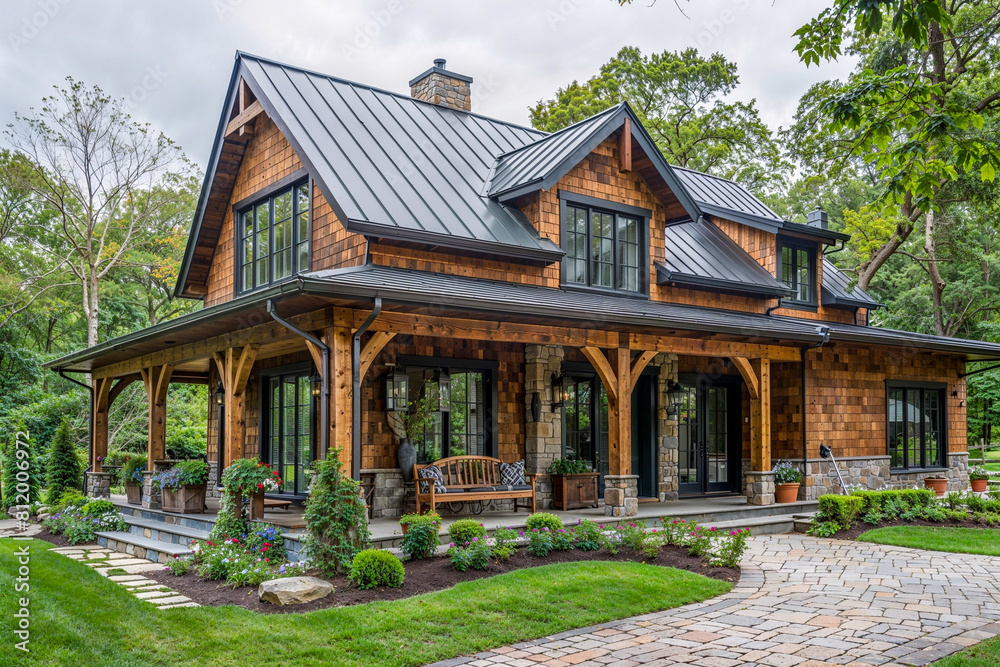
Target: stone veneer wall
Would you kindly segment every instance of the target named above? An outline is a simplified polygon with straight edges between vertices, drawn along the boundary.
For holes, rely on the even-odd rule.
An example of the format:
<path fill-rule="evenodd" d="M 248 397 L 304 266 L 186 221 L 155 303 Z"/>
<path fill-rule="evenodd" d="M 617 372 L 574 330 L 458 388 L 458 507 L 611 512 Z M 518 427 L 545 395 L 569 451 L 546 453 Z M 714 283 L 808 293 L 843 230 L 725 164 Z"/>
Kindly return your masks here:
<path fill-rule="evenodd" d="M 674 354 L 659 353 L 650 364 L 658 368 L 658 414 L 657 418 L 659 443 L 658 452 L 658 495 L 660 501 L 672 501 L 678 498 L 679 465 L 678 442 L 678 418 L 667 414 L 669 402 L 667 392 L 670 383 L 678 378 L 678 357 Z"/>
<path fill-rule="evenodd" d="M 110 498 L 111 472 L 87 472 L 85 475 L 86 481 L 84 493 L 88 498 Z"/>
<path fill-rule="evenodd" d="M 554 459 L 559 458 L 562 452 L 562 416 L 560 410 L 552 408 L 552 377 L 560 373 L 565 354 L 562 346 L 527 344 L 524 349 L 525 359 L 525 416 L 526 430 L 525 453 L 525 472 L 538 474 L 536 481 L 536 505 L 539 510 L 552 508 L 552 487 L 550 478 L 545 472 Z M 541 415 L 537 422 L 532 421 L 531 412 L 532 397 L 537 392 L 541 402 Z"/>
<path fill-rule="evenodd" d="M 432 72 L 427 76 L 411 85 L 411 96 L 416 99 L 450 107 L 458 110 L 471 111 L 471 86 L 469 80 L 455 78 L 439 72 Z"/>
<path fill-rule="evenodd" d="M 404 498 L 406 491 L 401 472 L 398 468 L 380 468 L 378 469 L 363 469 L 362 473 L 375 475 L 374 491 L 371 497 L 372 511 L 373 518 L 395 518 L 401 516 L 403 510 Z"/>

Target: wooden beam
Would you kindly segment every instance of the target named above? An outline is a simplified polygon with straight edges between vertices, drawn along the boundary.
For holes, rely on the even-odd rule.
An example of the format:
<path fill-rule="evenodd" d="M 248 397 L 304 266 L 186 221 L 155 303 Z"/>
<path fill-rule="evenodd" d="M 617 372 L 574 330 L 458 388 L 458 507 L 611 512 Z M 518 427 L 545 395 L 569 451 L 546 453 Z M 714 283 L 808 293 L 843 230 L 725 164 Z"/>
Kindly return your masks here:
<path fill-rule="evenodd" d="M 621 131 L 619 137 L 619 169 L 623 172 L 628 172 L 632 171 L 632 146 L 631 125 L 630 118 L 626 117 Z"/>
<path fill-rule="evenodd" d="M 747 387 L 751 399 L 759 399 L 759 380 L 750 361 L 744 357 L 731 357 L 732 362 L 739 371 Z"/>
<path fill-rule="evenodd" d="M 247 345 L 240 350 L 233 378 L 233 393 L 237 395 L 242 395 L 244 391 L 259 349 L 260 349 L 260 344 L 252 343 Z"/>
<path fill-rule="evenodd" d="M 236 459 L 242 457 L 245 438 L 245 423 L 246 405 L 245 390 L 260 346 L 256 344 L 249 344 L 241 348 L 232 348 L 219 352 L 213 352 L 212 357 L 217 369 L 224 393 L 223 406 L 224 422 L 221 426 L 223 430 L 223 468 L 227 467 Z"/>
<path fill-rule="evenodd" d="M 161 366 L 153 366 L 145 369 L 141 372 L 146 390 L 148 407 L 148 437 L 147 470 L 153 470 L 153 462 L 165 458 L 166 402 L 173 366 L 168 364 Z"/>
<path fill-rule="evenodd" d="M 109 430 L 108 415 L 111 401 L 110 396 L 112 385 L 112 379 L 95 379 L 93 390 L 93 410 L 94 420 L 92 426 L 93 443 L 92 464 L 94 472 L 103 472 L 102 460 L 107 454 L 108 448 Z"/>
<path fill-rule="evenodd" d="M 630 370 L 630 376 L 629 395 L 633 392 L 639 378 L 646 367 L 658 353 L 655 351 L 643 351 L 632 363 Z"/>
<path fill-rule="evenodd" d="M 748 343 L 733 341 L 707 340 L 651 334 L 634 334 L 629 335 L 629 345 L 634 350 L 651 350 L 682 355 L 723 357 L 768 358 L 774 361 L 798 361 L 800 357 L 800 347 L 772 344 Z"/>
<path fill-rule="evenodd" d="M 617 398 L 618 381 L 615 371 L 601 349 L 594 347 L 584 347 L 580 350 L 594 368 L 602 382 L 610 400 Z"/>
<path fill-rule="evenodd" d="M 332 327 L 327 330 L 324 341 L 331 349 L 330 361 L 331 393 L 331 404 L 330 409 L 332 430 L 330 439 L 331 447 L 339 449 L 339 457 L 344 467 L 344 474 L 350 476 L 352 472 L 353 456 L 353 428 L 362 426 L 353 424 L 352 331 L 346 327 Z"/>
<path fill-rule="evenodd" d="M 632 384 L 630 376 L 631 364 L 629 348 L 621 347 L 609 352 L 610 364 L 614 373 L 614 398 L 611 397 L 612 392 L 607 390 L 609 402 L 608 411 L 609 433 L 608 443 L 609 475 L 630 475 L 632 458 L 631 447 L 632 422 L 631 417 L 631 393 L 630 388 Z"/>
<path fill-rule="evenodd" d="M 771 469 L 771 406 L 770 359 L 755 359 L 750 361 L 759 389 L 758 398 L 751 400 L 751 472 L 767 471 Z"/>
<path fill-rule="evenodd" d="M 322 377 L 326 374 L 326 370 L 323 366 L 323 356 L 321 348 L 317 345 L 308 340 L 304 340 L 318 374 Z"/>
<path fill-rule="evenodd" d="M 225 137 L 229 138 L 234 135 L 241 136 L 252 134 L 252 126 L 250 126 L 260 114 L 264 113 L 264 109 L 259 101 L 255 101 L 228 123 L 225 132 Z"/>
<path fill-rule="evenodd" d="M 121 393 L 122 391 L 133 383 L 138 381 L 142 381 L 142 376 L 140 373 L 136 373 L 118 379 L 118 380 L 110 390 L 108 398 L 109 407 Z M 111 378 L 102 378 L 107 380 L 111 380 Z"/>
<path fill-rule="evenodd" d="M 384 348 L 397 334 L 390 332 L 376 331 L 370 338 L 364 346 L 360 355 L 360 378 L 362 382 L 367 374 L 373 362 Z"/>

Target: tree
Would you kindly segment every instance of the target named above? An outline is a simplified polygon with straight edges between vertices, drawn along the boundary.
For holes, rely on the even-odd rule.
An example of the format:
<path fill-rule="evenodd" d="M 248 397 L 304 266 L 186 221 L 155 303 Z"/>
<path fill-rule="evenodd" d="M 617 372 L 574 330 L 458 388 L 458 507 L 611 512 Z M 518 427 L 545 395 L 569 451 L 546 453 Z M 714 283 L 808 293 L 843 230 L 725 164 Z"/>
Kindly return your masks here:
<path fill-rule="evenodd" d="M 760 118 L 755 100 L 748 103 L 723 101 L 739 83 L 736 65 L 717 53 L 705 58 L 692 48 L 679 52 L 666 51 L 645 56 L 636 47 L 625 47 L 602 67 L 598 74 L 583 84 L 576 81 L 558 90 L 554 99 L 540 102 L 530 110 L 533 127 L 553 132 L 626 100 L 630 104 L 668 161 L 677 165 L 737 180 L 759 194 L 782 183 L 791 166 L 782 156 L 781 148 L 770 129 Z"/>
<path fill-rule="evenodd" d="M 5 509 L 18 505 L 26 504 L 30 505 L 38 500 L 40 483 L 31 439 L 22 420 L 11 435 L 2 452 L 2 475 L 3 489 L 1 506 Z"/>
<path fill-rule="evenodd" d="M 4 180 L 13 187 L 28 191 L 52 213 L 54 225 L 38 225 L 25 231 L 48 261 L 47 270 L 65 269 L 80 288 L 86 324 L 86 344 L 91 347 L 99 342 L 100 283 L 112 271 L 130 264 L 130 253 L 147 246 L 158 238 L 157 221 L 183 197 L 183 184 L 193 169 L 171 140 L 132 120 L 126 111 L 124 101 L 110 99 L 99 87 L 88 88 L 69 77 L 66 86 L 44 100 L 41 108 L 25 116 L 19 114 L 7 134 L 12 148 L 22 158 L 15 167 L 4 169 Z"/>
<path fill-rule="evenodd" d="M 79 489 L 81 473 L 79 460 L 76 453 L 70 430 L 70 423 L 68 418 L 64 418 L 56 432 L 50 447 L 49 458 L 47 465 L 47 502 L 51 504 L 56 503 L 65 491 L 71 489 Z"/>

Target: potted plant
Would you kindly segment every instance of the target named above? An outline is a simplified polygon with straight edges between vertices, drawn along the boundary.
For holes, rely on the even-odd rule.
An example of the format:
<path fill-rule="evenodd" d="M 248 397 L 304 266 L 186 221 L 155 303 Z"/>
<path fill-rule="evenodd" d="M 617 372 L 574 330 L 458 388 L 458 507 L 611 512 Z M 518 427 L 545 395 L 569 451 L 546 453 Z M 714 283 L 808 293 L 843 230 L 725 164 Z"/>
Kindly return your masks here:
<path fill-rule="evenodd" d="M 140 505 L 142 500 L 142 484 L 143 474 L 146 469 L 146 457 L 135 456 L 127 459 L 123 464 L 119 473 L 119 479 L 122 485 L 124 485 L 128 504 Z"/>
<path fill-rule="evenodd" d="M 772 471 L 775 477 L 775 499 L 777 503 L 792 503 L 797 500 L 798 492 L 803 476 L 800 470 L 787 461 L 780 461 L 773 466 Z"/>
<path fill-rule="evenodd" d="M 984 492 L 987 490 L 989 474 L 982 466 L 975 466 L 970 469 L 969 477 L 972 491 L 977 492 Z"/>
<path fill-rule="evenodd" d="M 277 471 L 271 468 L 269 464 L 260 462 L 256 457 L 251 459 L 237 459 L 223 472 L 222 479 L 223 485 L 228 489 L 236 492 L 234 496 L 236 500 L 235 507 L 236 517 L 240 518 L 242 514 L 242 500 L 245 495 L 249 498 L 249 515 L 251 520 L 263 518 L 264 510 L 264 492 L 279 490 L 283 483 Z"/>
<path fill-rule="evenodd" d="M 162 510 L 180 513 L 202 513 L 205 508 L 206 485 L 210 468 L 206 462 L 199 460 L 179 461 L 170 468 L 153 476 L 153 484 L 161 489 Z"/>
<path fill-rule="evenodd" d="M 551 477 L 554 507 L 564 511 L 577 508 L 598 506 L 598 473 L 591 470 L 590 466 L 582 460 L 566 459 L 555 459 L 546 470 Z"/>
<path fill-rule="evenodd" d="M 397 450 L 397 462 L 405 485 L 412 481 L 413 467 L 417 460 L 414 439 L 423 435 L 434 411 L 435 403 L 427 394 L 409 403 L 409 411 L 387 411 L 387 418 L 390 428 L 401 441 Z"/>
<path fill-rule="evenodd" d="M 410 526 L 417 524 L 431 523 L 435 524 L 440 531 L 442 523 L 440 515 L 433 511 L 422 514 L 405 514 L 401 516 L 399 522 L 404 536 L 406 534 Z"/>
<path fill-rule="evenodd" d="M 942 497 L 946 494 L 948 479 L 944 477 L 932 476 L 924 479 L 925 487 L 934 491 L 938 497 Z"/>

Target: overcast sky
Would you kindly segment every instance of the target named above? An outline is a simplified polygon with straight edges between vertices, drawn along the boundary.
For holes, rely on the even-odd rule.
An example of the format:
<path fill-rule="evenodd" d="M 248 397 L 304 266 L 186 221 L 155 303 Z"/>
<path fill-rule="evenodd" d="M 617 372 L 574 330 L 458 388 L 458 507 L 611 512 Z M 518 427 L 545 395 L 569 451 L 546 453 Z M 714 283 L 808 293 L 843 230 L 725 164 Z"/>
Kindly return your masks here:
<path fill-rule="evenodd" d="M 398 92 L 408 92 L 407 81 L 427 68 L 435 57 L 446 57 L 448 69 L 474 77 L 474 111 L 514 122 L 528 124 L 528 107 L 574 79 L 585 80 L 624 45 L 636 45 L 645 53 L 696 47 L 705 52 L 719 51 L 739 65 L 741 83 L 735 95 L 742 100 L 756 98 L 764 119 L 773 127 L 789 124 L 800 95 L 815 81 L 845 76 L 852 64 L 847 61 L 806 69 L 793 53 L 793 31 L 829 3 L 822 0 L 694 0 L 681 15 L 672 0 L 639 0 L 624 9 L 612 0 L 505 0 L 501 2 L 482 0 L 171 0 L 2 0 L 0 7 L 0 121 L 10 123 L 16 111 L 25 112 L 68 75 L 129 100 L 133 115 L 168 134 L 201 166 L 205 166 L 237 49 Z"/>

